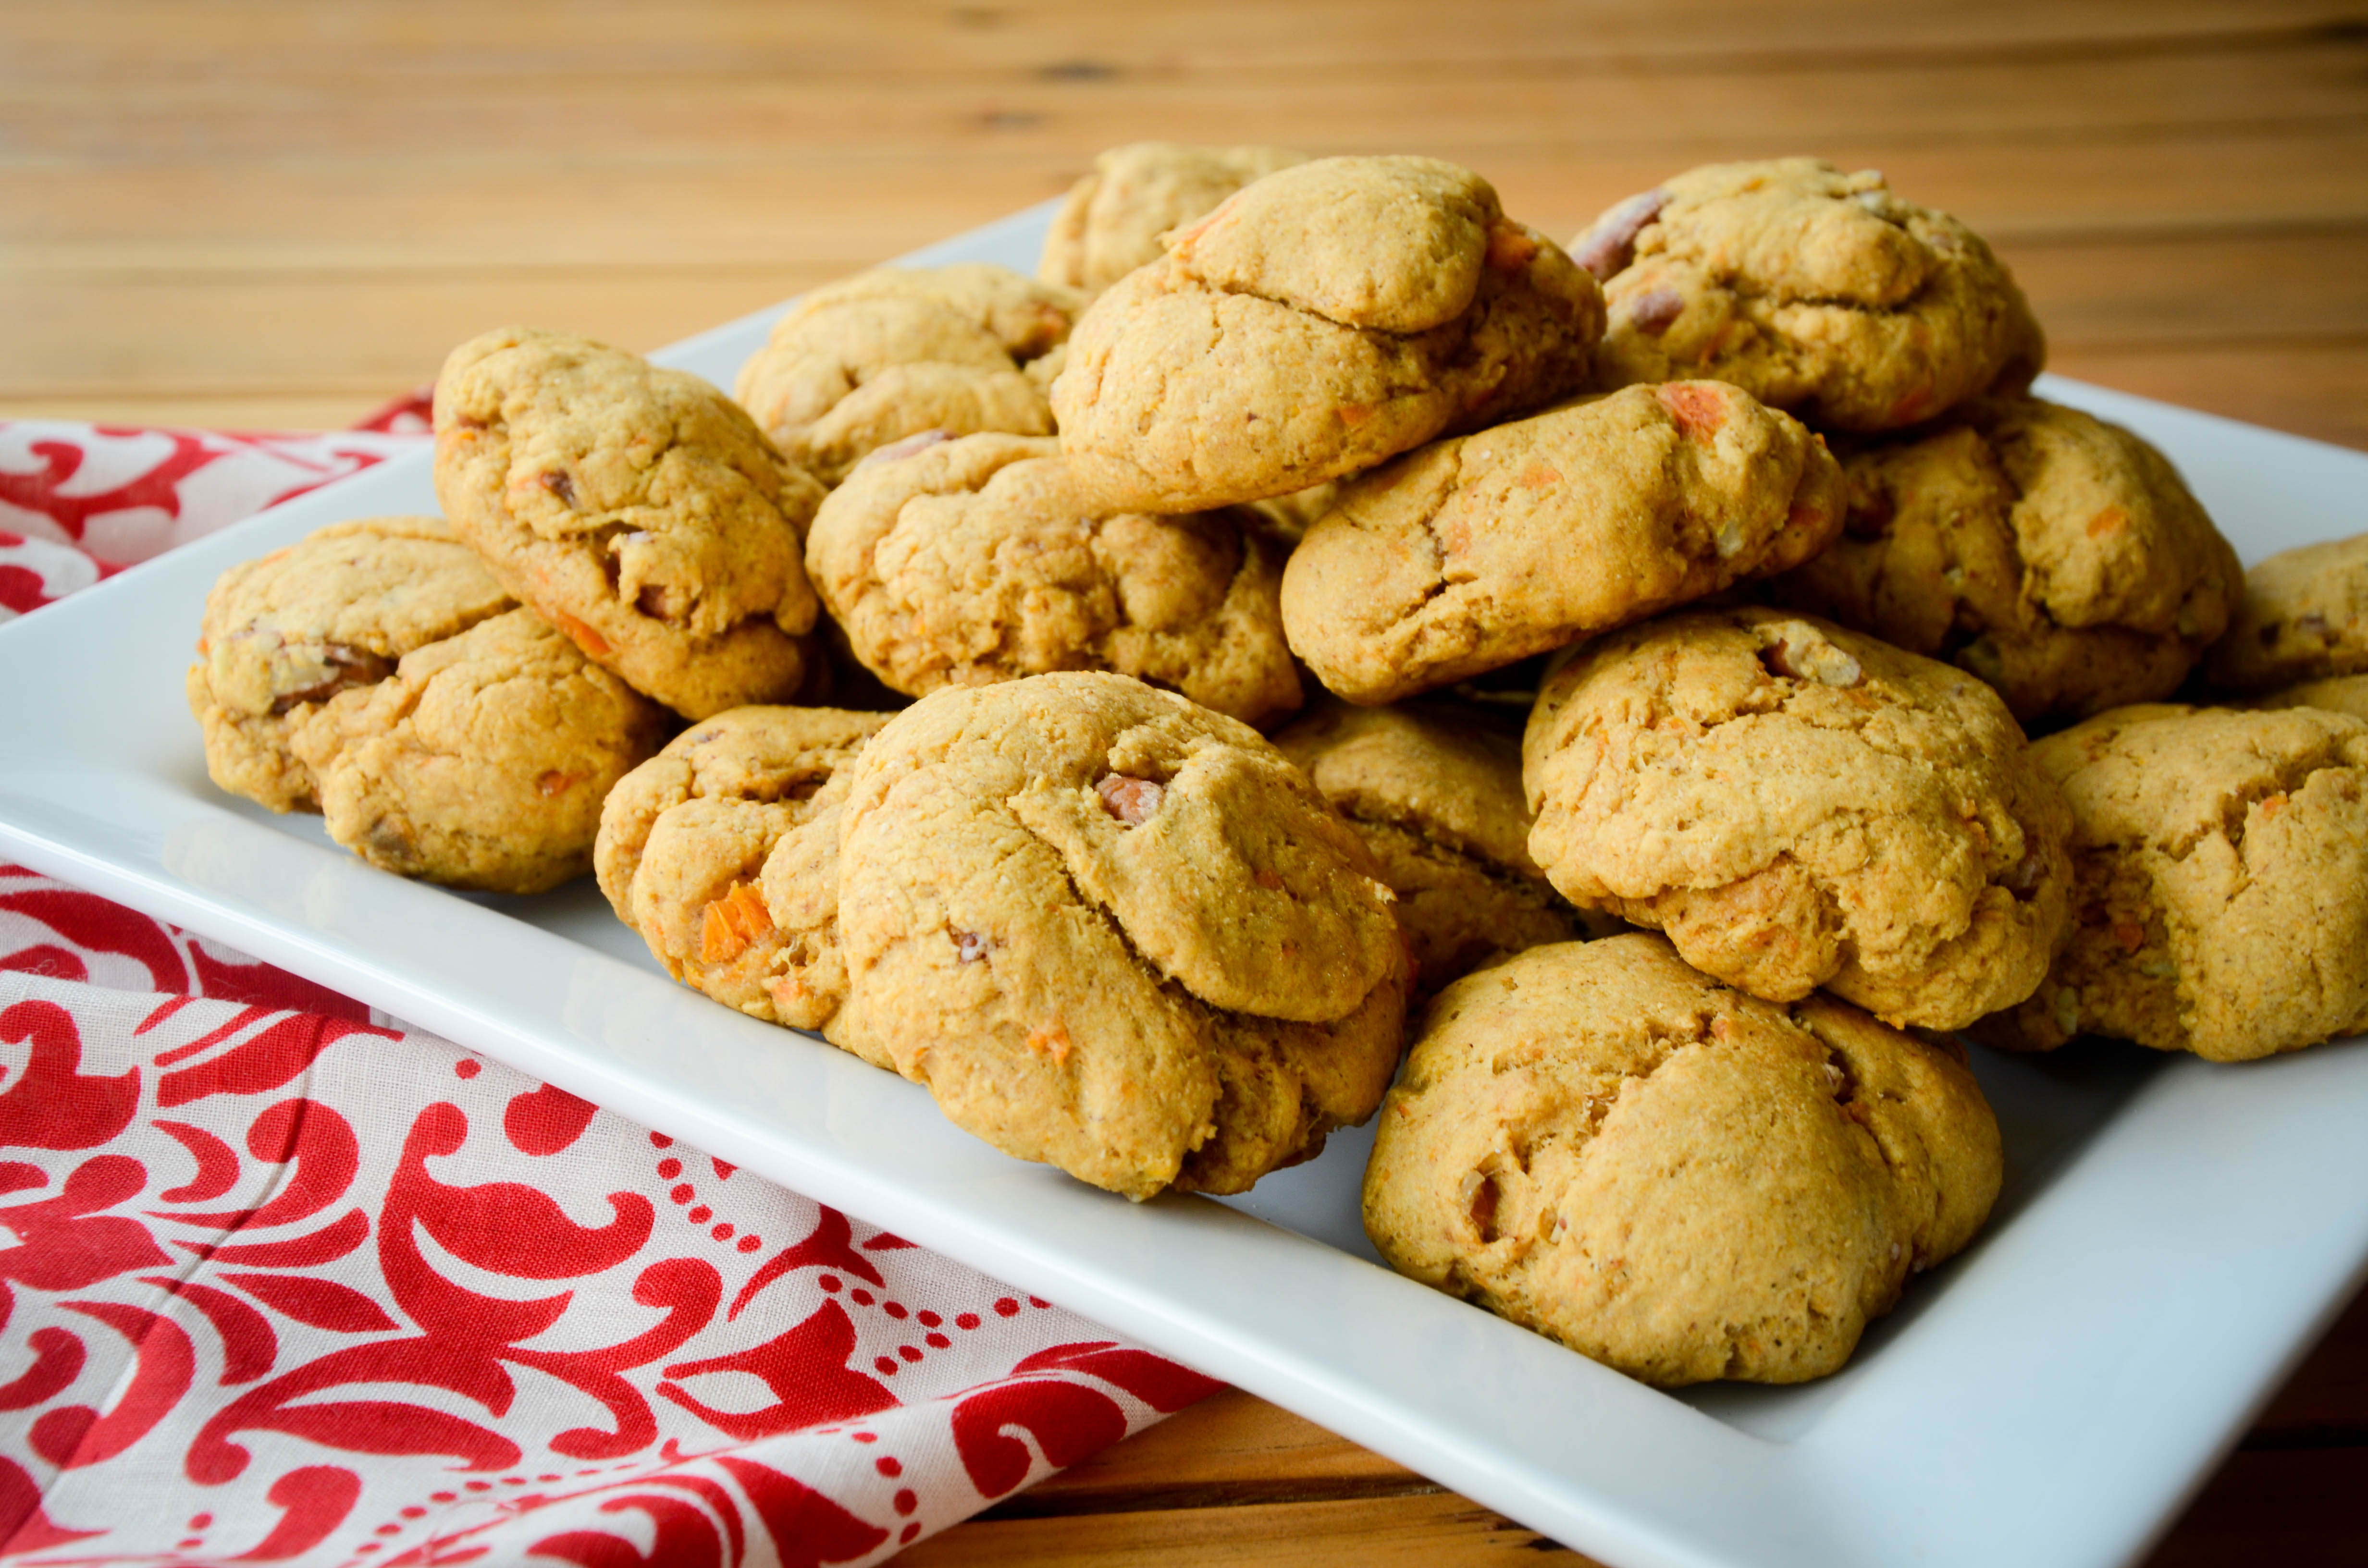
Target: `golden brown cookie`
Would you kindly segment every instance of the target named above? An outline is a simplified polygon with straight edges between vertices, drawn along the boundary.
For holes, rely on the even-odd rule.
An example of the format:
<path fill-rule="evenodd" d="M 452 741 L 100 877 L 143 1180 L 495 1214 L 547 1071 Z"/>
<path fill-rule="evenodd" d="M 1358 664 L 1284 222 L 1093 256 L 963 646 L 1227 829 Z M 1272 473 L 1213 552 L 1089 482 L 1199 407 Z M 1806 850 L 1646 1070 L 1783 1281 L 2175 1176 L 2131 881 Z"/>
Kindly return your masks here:
<path fill-rule="evenodd" d="M 513 600 L 440 518 L 394 516 L 331 525 L 282 550 L 225 571 L 209 594 L 198 648 L 200 657 L 187 672 L 187 695 L 204 732 L 209 775 L 219 787 L 281 812 L 320 810 L 314 778 L 290 748 L 291 734 L 319 706 L 343 691 L 385 680 L 404 655 L 514 608 Z"/>
<path fill-rule="evenodd" d="M 2260 709 L 2311 707 L 2368 720 L 2368 673 L 2304 682 L 2262 695 L 2248 705 Z"/>
<path fill-rule="evenodd" d="M 1869 1321 L 1892 1310 L 1908 1276 L 1964 1249 L 1987 1218 L 2003 1174 L 1998 1126 L 1956 1047 L 1928 1043 L 1821 995 L 1782 1007 L 1735 992 L 1686 967 L 1660 937 L 1639 933 L 1532 949 L 1457 983 L 1435 1001 L 1383 1110 L 1363 1189 L 1366 1232 L 1392 1266 L 1651 1384 L 1674 1386 L 1723 1378 L 1786 1384 L 1828 1374 L 1845 1363 Z"/>
<path fill-rule="evenodd" d="M 1287 551 L 1294 550 L 1310 527 L 1335 506 L 1341 482 L 1329 481 L 1285 494 L 1248 504 L 1247 509 L 1258 517 L 1266 533 Z"/>
<path fill-rule="evenodd" d="M 1305 162 L 1306 155 L 1279 147 L 1260 145 L 1221 147 L 1144 141 L 1109 149 L 1096 156 L 1094 170 L 1074 184 L 1054 218 L 1043 245 L 1037 276 L 1043 281 L 1094 292 L 1161 256 L 1161 236 L 1207 213 L 1242 187 L 1282 168 Z"/>
<path fill-rule="evenodd" d="M 777 453 L 739 407 L 700 380 L 578 336 L 507 327 L 464 343 L 449 356 L 436 389 L 437 492 L 456 529 L 514 596 L 541 611 L 594 659 L 640 690 L 694 720 L 744 703 L 785 700 L 798 692 L 817 653 L 808 639 L 818 609 L 802 565 L 803 528 L 823 492 L 816 481 Z"/>
<path fill-rule="evenodd" d="M 734 393 L 780 450 L 828 484 L 837 484 L 866 453 L 926 429 L 959 434 L 987 431 L 1051 436 L 1054 427 L 1045 392 L 1082 300 L 1073 290 L 1034 281 L 998 265 L 971 262 L 925 268 L 882 268 L 843 279 L 801 297 L 776 324 L 767 346 L 746 362 Z"/>
<path fill-rule="evenodd" d="M 1526 847 L 1532 819 L 1521 790 L 1520 744 L 1515 735 L 1440 703 L 1364 710 L 1330 700 L 1275 737 L 1275 745 L 1302 768 L 1363 840 L 1397 899 L 1396 911 L 1415 960 L 1417 995 L 1429 994 L 1495 956 L 1581 936 L 1580 918 L 1555 893 Z"/>
<path fill-rule="evenodd" d="M 518 608 L 405 653 L 387 679 L 340 692 L 304 717 L 291 733 L 291 749 L 315 778 L 329 835 L 370 863 L 399 874 L 466 889 L 520 893 L 541 892 L 590 869 L 603 801 L 612 786 L 656 750 L 669 725 L 665 711 L 584 657 L 573 643 L 530 610 Z"/>
<path fill-rule="evenodd" d="M 2025 396 L 1974 402 L 1932 432 L 1870 445 L 1845 455 L 1850 505 L 1843 537 L 1831 549 L 1770 585 L 1774 598 L 1929 656 L 1946 659 L 1993 685 L 2022 723 L 2169 696 L 2224 629 L 2243 591 L 2238 559 L 2162 454 L 2133 434 L 2078 410 Z"/>
<path fill-rule="evenodd" d="M 835 1014 L 846 992 L 846 969 L 837 934 L 837 842 L 848 764 L 890 715 L 830 709 L 756 706 L 728 710 L 694 726 L 624 778 L 609 794 L 601 820 L 595 861 L 601 889 L 620 919 L 639 932 L 670 974 L 721 1002 L 770 1023 L 818 1029 Z"/>
<path fill-rule="evenodd" d="M 2368 1029 L 2368 721 L 2304 706 L 2269 713 L 2143 704 L 2108 712 L 2034 744 L 2034 760 L 2060 787 L 2072 811 L 2076 928 L 2044 981 L 2026 1002 L 1977 1026 L 1976 1038 L 2007 1049 L 2048 1050 L 2089 1030 L 2217 1061 L 2250 1060 Z"/>
<path fill-rule="evenodd" d="M 1844 512 L 1840 469 L 1816 435 L 1722 382 L 1682 382 L 1631 389 L 1420 449 L 1350 482 L 1291 556 L 1281 598 L 1290 644 L 1330 690 L 1359 703 L 1380 703 L 1445 685 L 1801 562 L 1838 536 Z"/>
<path fill-rule="evenodd" d="M 2206 656 L 2206 677 L 2222 689 L 2247 692 L 2368 672 L 2368 532 L 2346 539 L 2289 550 L 2263 560 L 2246 574 L 2243 602 L 2222 641 Z"/>
<path fill-rule="evenodd" d="M 1572 255 L 1603 282 L 1610 317 L 1598 366 L 1608 385 L 1701 377 L 1731 381 L 1822 430 L 1876 431 L 1914 425 L 1982 392 L 2022 391 L 2044 362 L 2044 336 L 2009 271 L 1978 236 L 1952 216 L 1900 199 L 1873 170 L 1850 174 L 1815 158 L 1698 166 L 1610 210 L 1573 243 Z"/>
<path fill-rule="evenodd" d="M 973 686 L 1059 670 L 1104 669 L 1134 676 L 1250 723 L 1267 722 L 1298 707 L 1301 692 L 1278 610 L 1281 552 L 1238 511 L 1166 517 L 1103 511 L 1079 497 L 1054 440 L 985 433 L 925 446 L 911 441 L 876 454 L 826 498 L 808 537 L 807 572 L 858 658 L 893 689 L 918 696 L 950 685 Z"/>
<path fill-rule="evenodd" d="M 1997 694 L 1964 673 L 1822 621 L 1760 608 L 1688 613 L 1611 634 L 1582 648 L 1546 681 L 1524 739 L 1524 788 L 1538 815 L 1530 847 L 1558 890 L 1575 903 L 1665 930 L 1688 962 L 1759 996 L 1790 1002 L 1821 985 L 1895 1023 L 1953 1029 L 2031 994 L 2070 922 L 2066 811 Z"/>
<path fill-rule="evenodd" d="M 1053 398 L 1065 451 L 1087 494 L 1110 508 L 1175 513 L 1278 496 L 1367 468 L 1445 432 L 1480 427 L 1580 389 L 1602 321 L 1600 290 L 1555 244 L 1504 217 L 1492 187 L 1456 165 L 1423 158 L 1337 158 L 1298 165 L 1247 187 L 1197 222 L 1169 236 L 1165 258 L 1129 275 L 1099 297 L 1080 319 Z"/>
<path fill-rule="evenodd" d="M 1139 1200 L 1167 1187 L 1238 1192 L 1272 1169 L 1314 1156 L 1330 1130 L 1369 1117 L 1395 1068 L 1409 971 L 1391 901 L 1360 840 L 1293 766 L 1248 727 L 1120 675 L 1061 674 L 934 693 L 890 721 L 855 763 L 840 843 L 840 925 L 850 992 L 825 1037 L 929 1088 L 949 1119 L 1001 1149 Z"/>

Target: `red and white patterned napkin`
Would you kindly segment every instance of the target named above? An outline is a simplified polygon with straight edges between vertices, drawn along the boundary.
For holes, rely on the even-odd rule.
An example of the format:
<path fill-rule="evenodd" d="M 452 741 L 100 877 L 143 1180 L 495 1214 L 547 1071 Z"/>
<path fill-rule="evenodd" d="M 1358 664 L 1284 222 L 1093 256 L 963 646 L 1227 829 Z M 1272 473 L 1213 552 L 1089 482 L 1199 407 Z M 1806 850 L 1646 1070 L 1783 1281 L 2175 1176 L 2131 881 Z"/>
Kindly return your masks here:
<path fill-rule="evenodd" d="M 874 1563 L 1219 1386 L 1067 1312 L 279 970 L 20 868 L 0 866 L 0 1558 L 30 1564 L 286 1562 L 393 1565 L 541 1559 L 582 1564 Z M 424 427 L 414 398 L 355 435 L 256 437 L 0 421 L 0 620 L 63 597 L 127 564 L 416 445 Z"/>

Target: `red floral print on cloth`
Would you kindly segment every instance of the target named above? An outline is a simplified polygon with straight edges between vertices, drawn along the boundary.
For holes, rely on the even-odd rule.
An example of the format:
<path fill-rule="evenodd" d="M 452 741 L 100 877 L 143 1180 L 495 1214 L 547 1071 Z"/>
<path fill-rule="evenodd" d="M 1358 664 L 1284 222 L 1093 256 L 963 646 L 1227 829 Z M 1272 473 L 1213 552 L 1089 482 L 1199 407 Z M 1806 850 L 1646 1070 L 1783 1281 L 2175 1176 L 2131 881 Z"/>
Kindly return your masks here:
<path fill-rule="evenodd" d="M 73 546 L 113 568 L 133 563 L 419 445 L 419 435 L 403 431 L 404 403 L 381 414 L 389 428 L 341 434 L 261 435 L 103 426 L 49 421 L 0 421 L 0 533 L 9 539 Z M 0 585 L 0 603 L 21 613 L 27 607 L 5 585 Z M 6 585 L 7 564 L 24 565 L 0 552 L 0 585 Z"/>
<path fill-rule="evenodd" d="M 203 998 L 117 991 L 18 971 L 0 975 L 0 1556 L 33 1562 L 508 1562 L 533 1553 L 577 1562 L 737 1562 L 758 1536 L 786 1562 L 872 1562 L 1203 1395 L 1217 1385 L 1046 1304 L 436 1039 L 359 1020 Z"/>
<path fill-rule="evenodd" d="M 0 1559 L 22 1563 L 256 1562 L 362 1565 L 542 1560 L 586 1564 L 872 1563 L 1219 1386 L 1073 1315 L 257 960 L 20 868 L 0 865 Z M 242 437 L 0 423 L 1 619 L 65 596 L 134 559 L 416 443 L 420 437 Z M 425 426 L 417 396 L 380 416 L 388 432 Z M 249 465 L 236 484 L 204 480 L 211 466 Z"/>

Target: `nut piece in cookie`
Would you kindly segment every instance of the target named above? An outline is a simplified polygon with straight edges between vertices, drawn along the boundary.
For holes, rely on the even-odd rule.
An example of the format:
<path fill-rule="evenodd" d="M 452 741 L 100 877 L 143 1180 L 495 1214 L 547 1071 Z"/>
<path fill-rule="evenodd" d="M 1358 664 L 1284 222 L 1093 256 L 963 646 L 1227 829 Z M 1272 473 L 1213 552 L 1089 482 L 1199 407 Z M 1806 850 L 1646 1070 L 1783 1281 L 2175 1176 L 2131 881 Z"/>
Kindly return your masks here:
<path fill-rule="evenodd" d="M 1987 1218 L 2002 1179 L 2000 1131 L 1957 1047 L 1923 1041 L 1820 994 L 1783 1007 L 1738 994 L 1685 966 L 1660 937 L 1639 933 L 1532 949 L 1456 983 L 1433 1003 L 1382 1113 L 1362 1192 L 1366 1232 L 1391 1266 L 1649 1383 L 1670 1387 L 1715 1379 L 1793 1383 L 1838 1370 L 1870 1321 L 1892 1309 L 1909 1276 L 1964 1248 Z"/>
<path fill-rule="evenodd" d="M 1822 160 L 1798 157 L 1765 162 L 1702 165 L 1611 209 L 1573 243 L 1572 255 L 1603 281 L 1610 316 L 1598 367 L 1607 385 L 1705 376 L 1733 382 L 1824 431 L 1878 431 L 1916 424 L 1983 392 L 2022 391 L 2044 361 L 2044 336 L 2009 271 L 1978 236 L 1952 216 L 1900 199 L 1873 170 L 1848 175 Z"/>
<path fill-rule="evenodd" d="M 837 934 L 837 842 L 848 764 L 890 715 L 828 709 L 749 707 L 729 710 L 694 726 L 617 784 L 604 808 L 595 858 L 600 887 L 620 919 L 639 932 L 668 972 L 717 1000 L 766 1021 L 803 1028 L 821 1028 L 846 994 L 846 970 Z"/>
<path fill-rule="evenodd" d="M 342 692 L 385 679 L 404 655 L 514 608 L 515 602 L 440 518 L 394 516 L 331 525 L 291 546 L 225 571 L 208 596 L 196 663 L 188 671 L 186 694 L 204 731 L 209 774 L 220 788 L 281 812 L 320 809 L 313 773 L 290 747 L 293 732 L 322 705 Z"/>
<path fill-rule="evenodd" d="M 2034 744 L 2034 761 L 2060 787 L 2072 812 L 2076 926 L 2062 954 L 2029 1000 L 1976 1026 L 1975 1038 L 2003 1049 L 2048 1050 L 2089 1030 L 2217 1061 L 2247 1061 L 2368 1029 L 2368 721 L 2304 706 L 2265 713 L 2142 704 L 2108 712 Z"/>
<path fill-rule="evenodd" d="M 1357 836 L 1292 763 L 1247 726 L 1121 675 L 1059 674 L 935 693 L 893 718 L 855 762 L 840 843 L 840 929 L 850 989 L 825 1038 L 928 1087 L 950 1119 L 1016 1157 L 1053 1164 L 1083 1180 L 1140 1200 L 1165 1187 L 1239 1192 L 1270 1170 L 1315 1156 L 1331 1129 L 1363 1120 L 1378 1103 L 1396 1064 L 1410 968 L 1387 890 Z"/>
<path fill-rule="evenodd" d="M 2022 396 L 1967 404 L 1935 431 L 1866 446 L 1845 455 L 1850 503 L 1843 537 L 1829 550 L 1770 585 L 1777 599 L 1972 672 L 1998 689 L 2020 722 L 2085 714 L 2174 693 L 2209 644 L 2221 635 L 2243 591 L 2239 561 L 2169 462 L 2137 436 L 2075 409 Z"/>
<path fill-rule="evenodd" d="M 1518 738 L 1443 703 L 1364 710 L 1329 701 L 1275 737 L 1275 745 L 1300 767 L 1362 838 L 1397 899 L 1396 911 L 1414 956 L 1418 995 L 1434 992 L 1492 957 L 1581 936 L 1581 918 L 1556 895 L 1526 847 L 1531 819 L 1521 790 Z"/>
<path fill-rule="evenodd" d="M 449 356 L 436 389 L 436 490 L 458 534 L 480 553 L 505 587 L 564 631 L 586 654 L 636 688 L 694 720 L 744 703 L 785 699 L 797 693 L 818 653 L 808 639 L 818 609 L 802 566 L 803 528 L 824 492 L 812 477 L 780 455 L 739 407 L 704 381 L 578 336 L 507 327 L 464 343 Z"/>
<path fill-rule="evenodd" d="M 1332 510 L 1307 532 L 1286 568 L 1281 603 L 1290 644 L 1330 690 L 1359 703 L 1380 704 L 1493 669 L 1805 561 L 1839 535 L 1845 505 L 1839 467 L 1815 433 L 1723 382 L 1682 382 L 1624 391 L 1423 448 L 1344 484 Z"/>
<path fill-rule="evenodd" d="M 1558 890 L 1576 903 L 1664 930 L 1689 962 L 1755 995 L 1788 1003 L 1821 985 L 1896 1024 L 1952 1029 L 2025 998 L 2038 986 L 2070 923 L 2067 811 L 1997 694 L 1965 673 L 1824 622 L 1761 608 L 1692 612 L 1614 633 L 1584 647 L 1545 682 L 1524 739 L 1524 788 L 1538 815 L 1530 847 Z"/>
<path fill-rule="evenodd" d="M 1239 510 L 1170 516 L 1108 512 L 1079 496 L 1054 440 L 985 434 L 928 445 L 905 455 L 875 454 L 823 503 L 808 538 L 807 572 L 858 658 L 893 689 L 915 695 L 1062 670 L 1112 669 L 1179 692 L 1203 705 L 1255 725 L 1296 709 L 1302 696 L 1278 609 L 1282 551 Z"/>
<path fill-rule="evenodd" d="M 1330 158 L 1292 166 L 1247 187 L 1198 222 L 1168 236 L 1167 256 L 1129 275 L 1100 296 L 1080 319 L 1053 398 L 1064 449 L 1087 494 L 1111 509 L 1177 512 L 1279 496 L 1359 471 L 1452 430 L 1477 428 L 1579 390 L 1603 322 L 1599 287 L 1553 243 L 1503 216 L 1495 190 L 1470 171 L 1429 158 Z"/>
<path fill-rule="evenodd" d="M 734 394 L 785 455 L 834 485 L 869 452 L 922 431 L 939 428 L 957 435 L 991 430 L 1049 437 L 1054 428 L 1045 391 L 1083 299 L 1072 290 L 1034 281 L 1000 266 L 973 262 L 929 268 L 881 268 L 841 280 L 803 296 L 779 320 L 767 345 L 742 367 Z"/>
<path fill-rule="evenodd" d="M 1207 146 L 1145 141 L 1109 149 L 1096 156 L 1094 169 L 1073 185 L 1047 233 L 1038 270 L 1040 279 L 1092 292 L 1100 290 L 1130 272 L 1161 258 L 1161 236 L 1204 215 L 1241 187 L 1281 169 L 1307 161 L 1304 154 L 1271 145 Z"/>
<path fill-rule="evenodd" d="M 2213 685 L 2226 690 L 2253 692 L 2300 682 L 2368 673 L 2368 532 L 2346 539 L 2288 550 L 2261 561 L 2246 574 L 2243 602 L 2223 639 L 2206 656 L 2206 676 Z"/>
<path fill-rule="evenodd" d="M 386 680 L 341 692 L 310 713 L 292 732 L 292 750 L 315 777 L 329 835 L 383 870 L 465 889 L 519 893 L 541 892 L 590 869 L 603 801 L 613 785 L 656 750 L 667 726 L 665 711 L 584 657 L 575 645 L 530 610 L 518 608 L 404 654 Z"/>

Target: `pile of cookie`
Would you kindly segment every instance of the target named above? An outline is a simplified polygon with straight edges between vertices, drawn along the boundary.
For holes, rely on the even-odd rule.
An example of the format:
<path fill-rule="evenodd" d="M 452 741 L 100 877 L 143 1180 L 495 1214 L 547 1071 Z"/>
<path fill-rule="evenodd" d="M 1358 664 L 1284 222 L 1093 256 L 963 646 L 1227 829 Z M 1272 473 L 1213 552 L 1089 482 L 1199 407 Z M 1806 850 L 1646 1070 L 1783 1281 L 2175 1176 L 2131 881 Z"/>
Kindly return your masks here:
<path fill-rule="evenodd" d="M 461 886 L 532 892 L 586 869 L 668 971 L 712 997 L 925 1084 L 955 1123 L 1116 1193 L 1238 1192 L 1382 1109 L 1363 1196 L 1368 1233 L 1393 1265 L 1652 1382 L 1809 1378 L 1837 1368 L 1911 1275 L 1966 1245 L 1999 1188 L 1999 1132 L 1951 1031 L 2027 1051 L 2094 1031 L 2231 1061 L 2368 1028 L 2368 537 L 2241 568 L 2168 461 L 2131 433 L 2028 394 L 2044 339 L 2009 274 L 1975 233 L 1862 175 L 1804 158 L 1698 168 L 1611 210 L 1568 248 L 1507 216 L 1485 179 L 1442 161 L 1142 144 L 1106 153 L 1062 208 L 1035 278 L 984 264 L 865 273 L 803 298 L 739 375 L 735 397 L 581 337 L 507 328 L 454 349 L 436 389 L 437 490 L 447 518 L 347 523 L 222 578 L 188 682 L 216 782 L 280 810 L 320 809 L 334 837 L 385 869 Z M 2166 705 L 2202 680 L 2218 705 Z"/>

